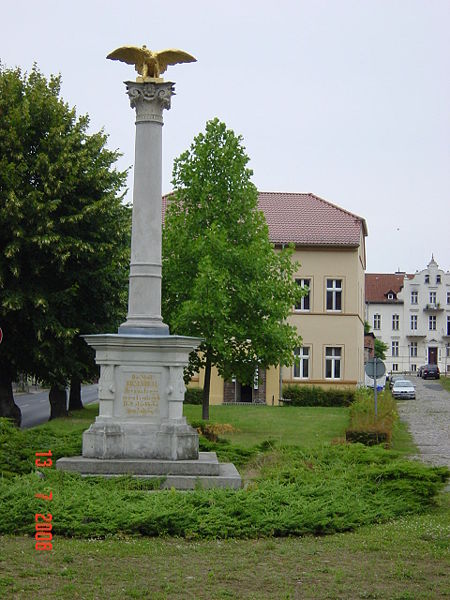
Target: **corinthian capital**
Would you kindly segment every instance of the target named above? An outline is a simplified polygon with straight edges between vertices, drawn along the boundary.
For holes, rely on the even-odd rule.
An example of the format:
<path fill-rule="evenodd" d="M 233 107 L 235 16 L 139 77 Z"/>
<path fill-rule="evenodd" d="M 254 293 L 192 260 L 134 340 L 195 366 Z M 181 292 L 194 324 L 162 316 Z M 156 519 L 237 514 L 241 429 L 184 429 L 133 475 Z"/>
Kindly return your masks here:
<path fill-rule="evenodd" d="M 164 109 L 170 109 L 171 105 L 171 97 L 175 94 L 173 82 L 133 82 L 127 81 L 126 85 L 131 107 L 136 109 L 136 113 L 137 121 L 154 121 L 163 122 L 162 113 Z"/>

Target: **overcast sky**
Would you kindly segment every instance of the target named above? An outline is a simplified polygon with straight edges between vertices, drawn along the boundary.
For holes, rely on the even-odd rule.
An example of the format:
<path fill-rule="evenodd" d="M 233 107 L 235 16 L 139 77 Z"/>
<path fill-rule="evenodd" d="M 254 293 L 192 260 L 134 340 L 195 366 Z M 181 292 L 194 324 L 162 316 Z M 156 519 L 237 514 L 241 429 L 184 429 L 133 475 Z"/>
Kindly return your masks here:
<path fill-rule="evenodd" d="M 450 270 L 450 0 L 225 0 L 149 0 L 145 1 L 55 0 L 0 0 L 1 16 L 0 59 L 4 66 L 29 70 L 35 61 L 44 74 L 62 73 L 62 97 L 81 114 L 90 114 L 92 132 L 103 128 L 109 135 L 109 146 L 124 153 L 119 165 L 122 169 L 134 164 L 134 117 L 122 82 L 136 77 L 133 67 L 104 58 L 118 46 L 146 44 L 150 49 L 179 48 L 193 54 L 199 62 L 170 67 L 164 78 L 177 84 L 171 110 L 164 113 L 163 150 L 163 192 L 170 191 L 173 159 L 190 146 L 194 136 L 204 129 L 206 121 L 216 116 L 243 137 L 257 188 L 263 191 L 312 192 L 366 219 L 368 226 L 367 251 L 369 272 L 393 272 L 398 269 L 413 272 L 425 268 L 433 253 L 441 268 Z"/>

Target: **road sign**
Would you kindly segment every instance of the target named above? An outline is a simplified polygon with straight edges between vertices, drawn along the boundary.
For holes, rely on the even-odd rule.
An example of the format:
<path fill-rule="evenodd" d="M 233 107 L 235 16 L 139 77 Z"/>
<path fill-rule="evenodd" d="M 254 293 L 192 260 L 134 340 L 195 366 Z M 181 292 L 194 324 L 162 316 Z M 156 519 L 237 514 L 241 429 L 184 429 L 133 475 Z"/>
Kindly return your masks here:
<path fill-rule="evenodd" d="M 368 376 L 372 379 L 381 377 L 385 374 L 386 370 L 385 364 L 381 360 L 376 358 L 372 358 L 366 363 L 365 367 L 365 371 Z"/>

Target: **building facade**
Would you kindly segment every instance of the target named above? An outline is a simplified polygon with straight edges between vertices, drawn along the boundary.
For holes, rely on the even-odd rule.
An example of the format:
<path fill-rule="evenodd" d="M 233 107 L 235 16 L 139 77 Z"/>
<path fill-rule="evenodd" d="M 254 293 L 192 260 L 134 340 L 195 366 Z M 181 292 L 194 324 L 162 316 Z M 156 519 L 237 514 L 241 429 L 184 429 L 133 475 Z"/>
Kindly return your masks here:
<path fill-rule="evenodd" d="M 371 326 L 374 334 L 388 346 L 385 363 L 388 372 L 415 372 L 423 364 L 438 364 L 441 373 L 450 373 L 450 272 L 440 269 L 433 257 L 426 268 L 414 274 L 399 273 L 391 274 L 366 274 L 366 319 Z"/>
<path fill-rule="evenodd" d="M 213 368 L 211 380 L 210 403 L 217 404 L 239 402 L 277 404 L 284 384 L 317 385 L 328 387 L 354 387 L 364 381 L 364 276 L 366 262 L 365 243 L 367 229 L 365 220 L 312 194 L 280 193 L 260 193 L 259 195 L 259 207 L 265 215 L 269 230 L 269 237 L 276 250 L 290 243 L 296 244 L 293 260 L 301 263 L 295 276 L 299 285 L 308 288 L 309 292 L 297 306 L 293 306 L 288 321 L 295 326 L 303 339 L 303 345 L 294 351 L 293 366 L 280 368 L 272 368 L 256 376 L 253 386 L 242 385 L 237 381 L 224 382 Z M 203 373 L 192 384 L 203 387 Z"/>

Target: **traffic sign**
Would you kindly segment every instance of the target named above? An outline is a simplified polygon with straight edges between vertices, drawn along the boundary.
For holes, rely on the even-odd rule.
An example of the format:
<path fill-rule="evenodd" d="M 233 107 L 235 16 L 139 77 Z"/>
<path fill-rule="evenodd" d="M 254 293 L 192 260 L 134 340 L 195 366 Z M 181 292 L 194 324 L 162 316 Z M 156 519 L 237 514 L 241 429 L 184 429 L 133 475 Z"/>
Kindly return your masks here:
<path fill-rule="evenodd" d="M 385 364 L 381 360 L 377 358 L 372 358 L 366 363 L 365 367 L 365 371 L 368 376 L 372 379 L 376 378 L 377 379 L 381 377 L 385 374 L 386 370 Z"/>

